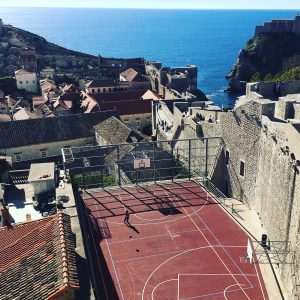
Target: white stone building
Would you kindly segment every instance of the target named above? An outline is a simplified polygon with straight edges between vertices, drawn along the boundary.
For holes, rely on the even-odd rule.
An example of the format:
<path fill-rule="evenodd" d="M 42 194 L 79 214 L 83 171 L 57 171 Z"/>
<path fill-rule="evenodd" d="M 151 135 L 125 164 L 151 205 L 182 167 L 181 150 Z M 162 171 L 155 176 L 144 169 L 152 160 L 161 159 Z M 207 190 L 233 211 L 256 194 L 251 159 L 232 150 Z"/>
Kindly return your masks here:
<path fill-rule="evenodd" d="M 37 76 L 35 72 L 31 72 L 26 70 L 27 69 L 21 69 L 17 71 L 16 70 L 15 75 L 17 86 L 18 89 L 24 89 L 29 92 L 36 93 L 38 92 L 38 89 Z"/>
<path fill-rule="evenodd" d="M 0 123 L 0 154 L 3 156 L 8 156 L 12 157 L 12 163 L 19 163 L 29 161 L 40 160 L 41 163 L 44 160 L 56 157 L 61 156 L 61 149 L 71 147 L 95 145 L 95 135 L 93 127 L 104 120 L 112 116 L 117 116 L 116 112 L 112 111 L 107 111 L 88 114 L 77 114 L 59 117 L 47 118 L 42 118 L 27 120 Z"/>

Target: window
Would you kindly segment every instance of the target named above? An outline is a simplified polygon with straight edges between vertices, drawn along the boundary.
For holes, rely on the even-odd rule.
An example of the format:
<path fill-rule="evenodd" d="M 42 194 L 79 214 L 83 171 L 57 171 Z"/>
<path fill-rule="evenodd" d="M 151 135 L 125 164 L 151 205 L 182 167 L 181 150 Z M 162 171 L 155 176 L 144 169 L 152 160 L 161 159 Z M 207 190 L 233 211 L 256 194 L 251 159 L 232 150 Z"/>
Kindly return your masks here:
<path fill-rule="evenodd" d="M 26 85 L 27 84 L 30 82 L 26 81 Z"/>
<path fill-rule="evenodd" d="M 101 88 L 98 88 L 98 92 L 99 94 L 101 90 L 99 89 Z"/>
<path fill-rule="evenodd" d="M 111 88 L 109 88 L 109 92 L 111 92 Z"/>
<path fill-rule="evenodd" d="M 21 162 L 22 160 L 21 153 L 17 153 L 19 154 L 15 154 L 15 158 L 16 162 Z"/>
<path fill-rule="evenodd" d="M 24 81 L 19 81 L 19 85 L 20 83 L 22 86 L 23 82 Z"/>
<path fill-rule="evenodd" d="M 225 153 L 225 157 L 226 165 L 230 164 L 229 163 L 230 153 L 227 149 Z"/>
<path fill-rule="evenodd" d="M 92 89 L 92 93 L 94 93 L 94 91 L 96 90 Z"/>
<path fill-rule="evenodd" d="M 245 175 L 245 162 L 241 160 L 240 163 L 240 176 L 244 177 Z"/>
<path fill-rule="evenodd" d="M 103 92 L 106 92 L 106 88 L 103 88 Z"/>
<path fill-rule="evenodd" d="M 42 149 L 40 150 L 41 152 L 41 156 L 42 158 L 46 158 L 47 156 L 47 149 Z"/>
<path fill-rule="evenodd" d="M 35 84 L 35 80 L 33 80 L 33 84 Z"/>

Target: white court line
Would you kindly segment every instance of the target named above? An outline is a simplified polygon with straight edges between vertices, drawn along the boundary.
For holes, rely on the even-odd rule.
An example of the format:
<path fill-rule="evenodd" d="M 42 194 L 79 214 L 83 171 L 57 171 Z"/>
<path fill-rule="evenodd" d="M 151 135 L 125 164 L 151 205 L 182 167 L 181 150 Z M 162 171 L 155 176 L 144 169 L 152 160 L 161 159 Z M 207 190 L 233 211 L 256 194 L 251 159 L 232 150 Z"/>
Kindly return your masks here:
<path fill-rule="evenodd" d="M 234 284 L 229 286 L 224 289 L 224 293 L 222 294 L 224 294 L 224 298 L 227 300 L 229 299 L 226 297 L 226 293 L 229 288 L 234 286 L 238 286 L 237 285 L 241 287 L 242 286 L 245 284 Z"/>
<path fill-rule="evenodd" d="M 231 274 L 229 273 L 221 274 L 223 273 L 179 273 L 181 274 L 177 274 L 182 277 L 185 276 L 231 276 Z M 256 277 L 259 275 L 255 274 L 245 274 L 247 276 L 251 276 Z M 239 274 L 241 273 L 234 274 L 233 272 L 233 275 L 238 276 L 244 276 L 244 274 Z"/>
<path fill-rule="evenodd" d="M 256 267 L 256 262 L 254 261 L 255 270 L 257 275 L 261 291 L 262 295 L 264 300 L 266 299 L 264 293 L 261 282 L 260 277 L 258 273 L 257 266 Z M 256 256 L 255 257 L 256 259 Z"/>
<path fill-rule="evenodd" d="M 144 295 L 146 287 L 148 283 L 154 274 L 164 265 L 168 262 L 177 257 L 183 254 L 196 250 L 208 248 L 212 248 L 209 246 L 202 246 L 204 247 L 200 247 L 192 249 L 187 250 L 173 256 L 169 258 L 162 263 L 154 269 L 148 278 L 145 282 L 142 292 L 142 300 L 144 300 Z"/>
<path fill-rule="evenodd" d="M 225 273 L 226 274 L 216 273 L 181 273 L 183 274 L 178 274 L 178 296 L 180 292 L 180 277 L 189 276 L 206 276 L 204 277 L 211 276 L 231 276 L 232 278 L 232 275 L 237 276 L 243 276 L 243 274 L 237 273 L 239 274 L 235 274 Z M 213 295 L 222 294 L 223 294 L 225 290 L 232 286 L 237 286 L 235 285 L 242 286 L 246 284 L 235 284 L 228 287 L 222 292 L 215 292 L 217 293 L 209 294 L 199 295 L 187 298 L 184 298 L 184 300 L 199 298 L 201 298 Z M 258 276 L 255 274 L 247 274 L 247 276 L 256 277 Z M 239 288 L 234 290 L 228 291 L 230 292 L 237 291 L 241 291 L 241 288 Z M 254 287 L 250 286 L 246 288 L 243 288 L 243 290 L 247 289 L 251 289 Z M 227 299 L 225 295 L 224 293 L 225 298 Z M 179 295 L 178 298 L 179 300 Z"/>
<path fill-rule="evenodd" d="M 240 272 L 242 274 L 243 274 L 242 270 L 240 268 L 232 257 L 226 250 L 223 245 L 215 235 L 203 219 L 199 215 L 197 211 L 196 214 L 196 215 L 198 218 L 202 223 L 208 230 L 217 242 L 221 247 L 228 257 L 237 268 Z M 251 283 L 246 276 L 244 276 L 246 281 L 247 281 L 249 285 L 253 287 Z M 194 211 L 193 207 L 192 208 Z"/>
<path fill-rule="evenodd" d="M 154 225 L 158 224 L 162 224 L 170 222 L 174 222 L 190 216 L 194 215 L 206 206 L 207 205 L 202 205 L 198 210 L 194 210 L 194 212 L 190 214 L 185 214 L 184 216 L 172 219 L 166 220 L 167 221 L 158 222 L 140 223 L 130 223 L 134 226 Z M 115 222 L 113 221 L 107 220 L 107 223 L 113 224 L 117 224 L 114 226 L 114 225 L 110 227 L 116 227 L 123 224 L 124 223 L 119 222 Z M 148 211 L 146 212 L 141 212 L 144 213 L 148 213 L 153 211 Z"/>
<path fill-rule="evenodd" d="M 123 240 L 112 242 L 108 243 L 111 245 L 114 244 L 130 242 L 141 240 L 143 240 L 153 238 L 161 237 L 165 236 L 169 236 L 170 234 L 168 233 L 166 234 L 156 235 L 144 237 L 143 238 L 139 238 Z M 173 235 L 175 235 L 179 234 L 186 233 L 198 232 L 198 230 L 190 230 L 188 231 L 173 232 L 169 232 Z M 208 229 L 204 229 L 202 230 L 206 230 Z M 247 246 L 242 246 L 245 247 Z"/>
<path fill-rule="evenodd" d="M 145 221 L 160 221 L 170 217 L 171 215 L 171 213 L 166 216 L 156 219 L 147 219 L 140 217 L 136 214 L 134 214 L 137 218 Z M 152 203 L 157 205 L 157 201 L 155 199 L 159 198 L 158 199 L 160 200 L 158 195 L 157 197 L 154 191 L 153 194 L 155 198 L 154 199 L 154 201 L 156 202 Z"/>
<path fill-rule="evenodd" d="M 177 300 L 180 300 L 180 285 L 179 276 L 180 276 L 178 272 L 177 277 Z"/>
<path fill-rule="evenodd" d="M 177 251 L 165 252 L 160 253 L 156 254 L 143 256 L 139 257 L 136 257 L 128 259 L 120 260 L 116 260 L 115 263 L 123 262 L 128 261 L 137 260 L 150 257 L 156 257 L 168 254 L 172 254 L 181 252 L 185 252 L 186 251 L 200 249 L 204 247 L 197 247 L 199 248 L 194 248 L 178 250 Z M 227 246 L 225 247 L 232 248 L 246 248 L 246 246 Z M 208 247 L 211 249 L 212 248 L 219 248 L 222 246 L 218 245 L 213 245 Z M 204 249 L 206 247 L 205 245 Z"/>
<path fill-rule="evenodd" d="M 220 292 L 216 292 L 216 293 L 205 294 L 196 296 L 185 298 L 179 299 L 182 300 L 186 300 L 197 299 L 205 297 L 215 296 L 216 295 L 220 295 L 224 294 L 224 291 Z M 234 289 L 227 292 L 227 293 L 238 292 L 236 291 L 241 291 L 241 290 L 239 287 L 238 289 Z M 243 288 L 243 290 L 248 290 L 253 288 L 251 287 L 245 287 L 247 288 Z"/>
<path fill-rule="evenodd" d="M 110 257 L 110 258 L 112 262 L 113 267 L 115 274 L 117 280 L 121 295 L 122 299 L 124 300 L 124 298 L 120 282 L 118 276 L 115 266 L 114 260 L 113 260 L 111 252 L 107 239 L 105 238 L 106 243 Z M 99 215 L 99 211 L 97 211 L 98 215 L 98 216 L 100 219 L 100 223 L 102 228 L 105 228 L 102 225 L 102 220 Z"/>
<path fill-rule="evenodd" d="M 170 280 L 166 280 L 161 282 L 157 285 L 156 285 L 152 291 L 151 297 L 152 295 L 152 300 L 154 300 L 154 293 L 157 288 L 161 285 L 167 282 L 173 281 L 177 281 L 177 279 L 168 279 Z"/>

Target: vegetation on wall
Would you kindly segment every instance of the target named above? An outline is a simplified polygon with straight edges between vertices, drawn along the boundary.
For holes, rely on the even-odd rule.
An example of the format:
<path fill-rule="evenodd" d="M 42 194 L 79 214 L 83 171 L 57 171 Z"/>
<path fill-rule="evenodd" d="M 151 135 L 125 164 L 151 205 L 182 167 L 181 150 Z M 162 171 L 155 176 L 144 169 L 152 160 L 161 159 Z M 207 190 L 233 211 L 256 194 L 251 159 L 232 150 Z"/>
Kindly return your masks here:
<path fill-rule="evenodd" d="M 3 91 L 5 95 L 9 95 L 14 93 L 17 92 L 16 80 L 14 78 L 10 77 L 4 77 L 0 78 L 0 90 L 2 90 Z"/>

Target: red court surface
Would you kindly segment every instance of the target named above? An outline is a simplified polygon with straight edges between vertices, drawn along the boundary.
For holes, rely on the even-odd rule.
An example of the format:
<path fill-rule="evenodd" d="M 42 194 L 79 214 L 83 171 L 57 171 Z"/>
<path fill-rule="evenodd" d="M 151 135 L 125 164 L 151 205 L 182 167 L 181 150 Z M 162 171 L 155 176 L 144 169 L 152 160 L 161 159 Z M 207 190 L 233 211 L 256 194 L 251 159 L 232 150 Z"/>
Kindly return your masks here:
<path fill-rule="evenodd" d="M 106 290 L 115 289 L 115 296 L 107 296 L 107 299 L 177 300 L 198 299 L 216 300 L 223 299 L 233 300 L 256 299 L 269 299 L 267 295 L 258 264 L 251 264 L 245 260 L 248 236 L 222 209 L 206 192 L 200 185 L 192 181 L 181 181 L 143 186 L 139 186 L 110 189 L 103 189 L 85 191 L 82 196 L 90 214 L 92 222 L 100 230 L 102 238 L 99 242 L 103 259 L 101 267 L 103 273 L 110 272 L 111 284 L 105 282 Z M 128 207 L 130 215 L 128 227 L 124 223 L 124 207 Z M 99 275 L 99 281 L 104 280 Z"/>

